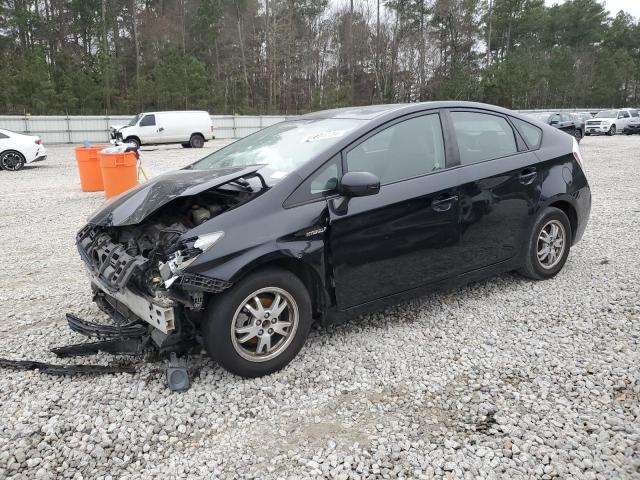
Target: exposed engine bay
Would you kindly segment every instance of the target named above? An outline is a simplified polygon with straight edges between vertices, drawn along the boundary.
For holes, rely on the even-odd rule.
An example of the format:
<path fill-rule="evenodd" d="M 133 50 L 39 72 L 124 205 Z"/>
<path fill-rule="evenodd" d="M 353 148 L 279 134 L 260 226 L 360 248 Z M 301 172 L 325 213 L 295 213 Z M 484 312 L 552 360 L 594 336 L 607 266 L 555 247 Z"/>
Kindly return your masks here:
<path fill-rule="evenodd" d="M 175 307 L 183 307 L 193 313 L 203 309 L 205 293 L 218 293 L 231 286 L 228 282 L 182 271 L 188 264 L 219 238 L 213 234 L 197 237 L 183 237 L 188 231 L 226 211 L 244 203 L 259 195 L 261 189 L 255 189 L 242 178 L 220 187 L 202 192 L 193 196 L 179 197 L 165 204 L 137 225 L 112 226 L 88 225 L 77 234 L 77 246 L 90 272 L 94 290 L 96 303 L 113 317 L 130 321 L 138 317 L 166 334 L 175 328 Z"/>

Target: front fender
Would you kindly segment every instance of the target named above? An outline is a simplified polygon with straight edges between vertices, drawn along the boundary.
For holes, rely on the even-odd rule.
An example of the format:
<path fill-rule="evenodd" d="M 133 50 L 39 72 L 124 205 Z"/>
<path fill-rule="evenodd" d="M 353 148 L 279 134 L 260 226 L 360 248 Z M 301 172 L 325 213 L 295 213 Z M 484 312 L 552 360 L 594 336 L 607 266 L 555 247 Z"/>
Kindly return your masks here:
<path fill-rule="evenodd" d="M 195 272 L 204 275 L 233 283 L 237 283 L 240 279 L 252 271 L 267 264 L 292 262 L 297 263 L 304 268 L 311 269 L 320 280 L 324 278 L 324 239 L 302 241 L 298 240 L 281 242 L 277 241 L 263 244 L 237 252 L 226 257 L 223 262 L 210 268 L 200 269 Z"/>

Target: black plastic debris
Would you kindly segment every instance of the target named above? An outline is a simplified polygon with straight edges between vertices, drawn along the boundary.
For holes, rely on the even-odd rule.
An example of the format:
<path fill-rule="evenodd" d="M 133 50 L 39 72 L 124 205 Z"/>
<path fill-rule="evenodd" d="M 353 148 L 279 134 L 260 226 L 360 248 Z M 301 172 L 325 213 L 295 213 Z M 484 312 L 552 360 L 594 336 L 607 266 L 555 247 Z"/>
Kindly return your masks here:
<path fill-rule="evenodd" d="M 43 373 L 60 376 L 81 374 L 86 375 L 111 374 L 127 373 L 132 374 L 136 372 L 134 367 L 127 365 L 109 365 L 105 366 L 99 365 L 59 365 L 27 360 L 13 360 L 0 358 L 0 367 L 21 370 L 37 370 Z"/>
<path fill-rule="evenodd" d="M 189 369 L 184 359 L 178 359 L 175 352 L 171 352 L 169 364 L 166 369 L 166 377 L 168 386 L 170 390 L 178 392 L 183 392 L 189 389 L 191 385 Z"/>

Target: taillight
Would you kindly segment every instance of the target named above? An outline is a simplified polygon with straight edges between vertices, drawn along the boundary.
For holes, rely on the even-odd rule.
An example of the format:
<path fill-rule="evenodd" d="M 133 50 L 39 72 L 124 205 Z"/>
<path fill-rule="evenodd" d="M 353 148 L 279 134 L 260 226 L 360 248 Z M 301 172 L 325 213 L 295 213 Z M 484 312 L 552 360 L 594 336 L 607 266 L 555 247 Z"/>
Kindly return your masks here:
<path fill-rule="evenodd" d="M 41 145 L 41 139 L 38 138 L 35 140 L 35 144 L 40 145 Z"/>
<path fill-rule="evenodd" d="M 586 177 L 586 172 L 584 172 L 584 164 L 577 140 L 574 137 L 573 142 L 573 144 L 572 153 L 577 163 L 578 163 Z"/>

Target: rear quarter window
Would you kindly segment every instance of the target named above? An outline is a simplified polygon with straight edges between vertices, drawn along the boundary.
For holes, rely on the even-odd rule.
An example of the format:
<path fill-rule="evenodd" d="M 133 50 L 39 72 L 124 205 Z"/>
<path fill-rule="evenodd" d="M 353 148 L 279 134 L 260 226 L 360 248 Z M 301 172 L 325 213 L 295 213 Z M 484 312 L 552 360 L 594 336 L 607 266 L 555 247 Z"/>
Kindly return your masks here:
<path fill-rule="evenodd" d="M 542 131 L 540 128 L 529 123 L 514 117 L 511 118 L 513 122 L 524 138 L 528 146 L 532 149 L 536 149 L 540 146 L 542 138 Z"/>

